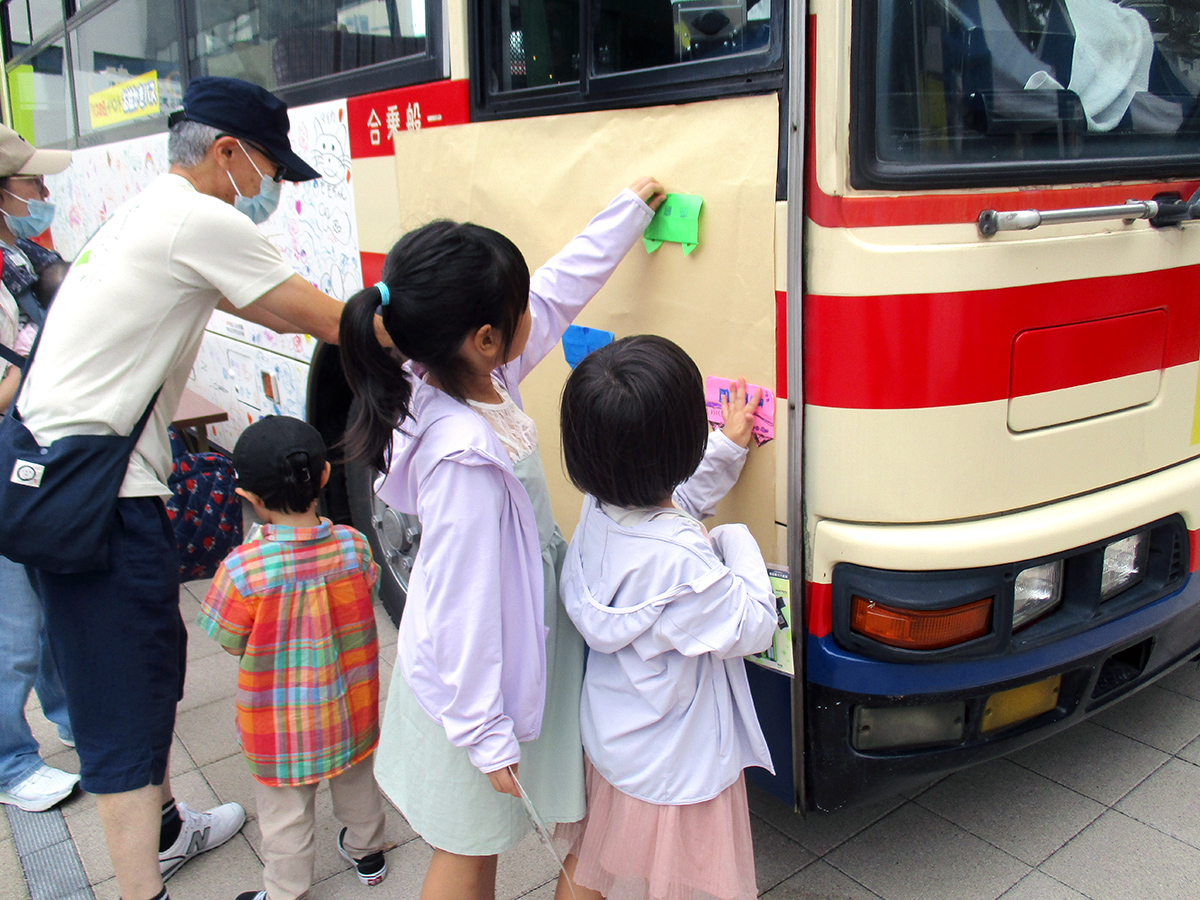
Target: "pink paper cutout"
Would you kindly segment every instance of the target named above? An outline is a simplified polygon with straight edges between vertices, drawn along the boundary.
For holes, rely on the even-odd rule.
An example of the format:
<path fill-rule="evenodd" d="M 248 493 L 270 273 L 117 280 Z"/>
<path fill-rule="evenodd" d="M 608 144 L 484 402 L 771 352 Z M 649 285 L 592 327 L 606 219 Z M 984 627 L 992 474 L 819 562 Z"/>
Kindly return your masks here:
<path fill-rule="evenodd" d="M 757 444 L 761 445 L 775 437 L 775 396 L 771 390 L 747 383 L 746 387 L 747 395 L 751 396 L 757 390 L 762 392 L 754 418 L 752 434 Z M 712 425 L 720 426 L 724 424 L 721 402 L 723 396 L 728 398 L 735 381 L 717 376 L 708 376 L 705 380 L 705 396 L 708 420 Z"/>

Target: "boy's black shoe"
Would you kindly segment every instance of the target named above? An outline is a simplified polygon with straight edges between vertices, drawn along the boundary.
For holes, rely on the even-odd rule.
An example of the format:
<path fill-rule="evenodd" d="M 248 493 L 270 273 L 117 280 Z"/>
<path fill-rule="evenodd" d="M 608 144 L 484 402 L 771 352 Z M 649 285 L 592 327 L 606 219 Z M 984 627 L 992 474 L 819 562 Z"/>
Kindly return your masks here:
<path fill-rule="evenodd" d="M 337 837 L 337 848 L 339 853 L 345 860 L 354 864 L 359 880 L 365 885 L 372 886 L 381 883 L 387 875 L 387 863 L 382 851 L 377 851 L 359 859 L 353 858 L 344 847 L 344 839 L 347 829 L 343 828 Z M 244 896 L 239 896 L 236 900 L 253 900 Z"/>
<path fill-rule="evenodd" d="M 267 894 L 265 890 L 261 890 L 257 891 L 248 891 L 240 893 L 234 900 L 267 900 Z"/>

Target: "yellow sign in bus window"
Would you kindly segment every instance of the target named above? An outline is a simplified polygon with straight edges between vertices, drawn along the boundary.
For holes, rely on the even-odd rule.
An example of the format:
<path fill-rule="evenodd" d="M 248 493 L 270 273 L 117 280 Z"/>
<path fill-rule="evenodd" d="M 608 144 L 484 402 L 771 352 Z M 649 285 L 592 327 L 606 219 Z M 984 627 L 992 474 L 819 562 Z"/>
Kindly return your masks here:
<path fill-rule="evenodd" d="M 89 95 L 89 111 L 92 130 L 96 130 L 140 118 L 157 115 L 160 108 L 157 72 L 152 70 L 144 74 L 93 93 Z"/>

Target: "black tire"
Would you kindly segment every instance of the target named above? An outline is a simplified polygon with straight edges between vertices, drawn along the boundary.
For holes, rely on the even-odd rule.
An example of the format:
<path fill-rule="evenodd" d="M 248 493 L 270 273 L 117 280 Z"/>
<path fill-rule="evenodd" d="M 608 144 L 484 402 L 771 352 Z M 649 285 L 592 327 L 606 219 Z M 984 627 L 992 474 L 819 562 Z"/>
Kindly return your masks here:
<path fill-rule="evenodd" d="M 337 523 L 350 524 L 366 536 L 381 573 L 380 600 L 394 623 L 399 623 L 407 595 L 408 581 L 419 543 L 419 525 L 415 518 L 394 512 L 375 498 L 373 488 L 377 472 L 368 466 L 343 461 L 341 444 L 349 419 L 357 408 L 357 402 L 344 378 L 337 346 L 318 344 L 310 367 L 308 418 L 321 432 L 331 452 L 332 476 L 322 495 L 322 513 Z"/>
<path fill-rule="evenodd" d="M 344 470 L 352 525 L 366 536 L 380 570 L 380 596 L 382 604 L 394 623 L 398 625 L 402 614 L 408 590 L 409 579 L 420 541 L 420 525 L 415 517 L 394 510 L 374 495 L 373 485 L 377 474 L 373 468 L 357 463 L 344 463 Z"/>

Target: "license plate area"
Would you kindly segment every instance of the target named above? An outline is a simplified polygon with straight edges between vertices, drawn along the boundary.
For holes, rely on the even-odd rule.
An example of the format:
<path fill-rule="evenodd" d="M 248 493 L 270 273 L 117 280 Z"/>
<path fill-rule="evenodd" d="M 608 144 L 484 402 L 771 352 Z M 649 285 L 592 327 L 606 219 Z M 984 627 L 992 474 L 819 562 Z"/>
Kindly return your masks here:
<path fill-rule="evenodd" d="M 1061 673 L 1040 681 L 990 695 L 985 704 L 980 728 L 981 734 L 987 734 L 1033 718 L 1055 709 L 1058 704 L 1061 691 L 1062 677 Z"/>

